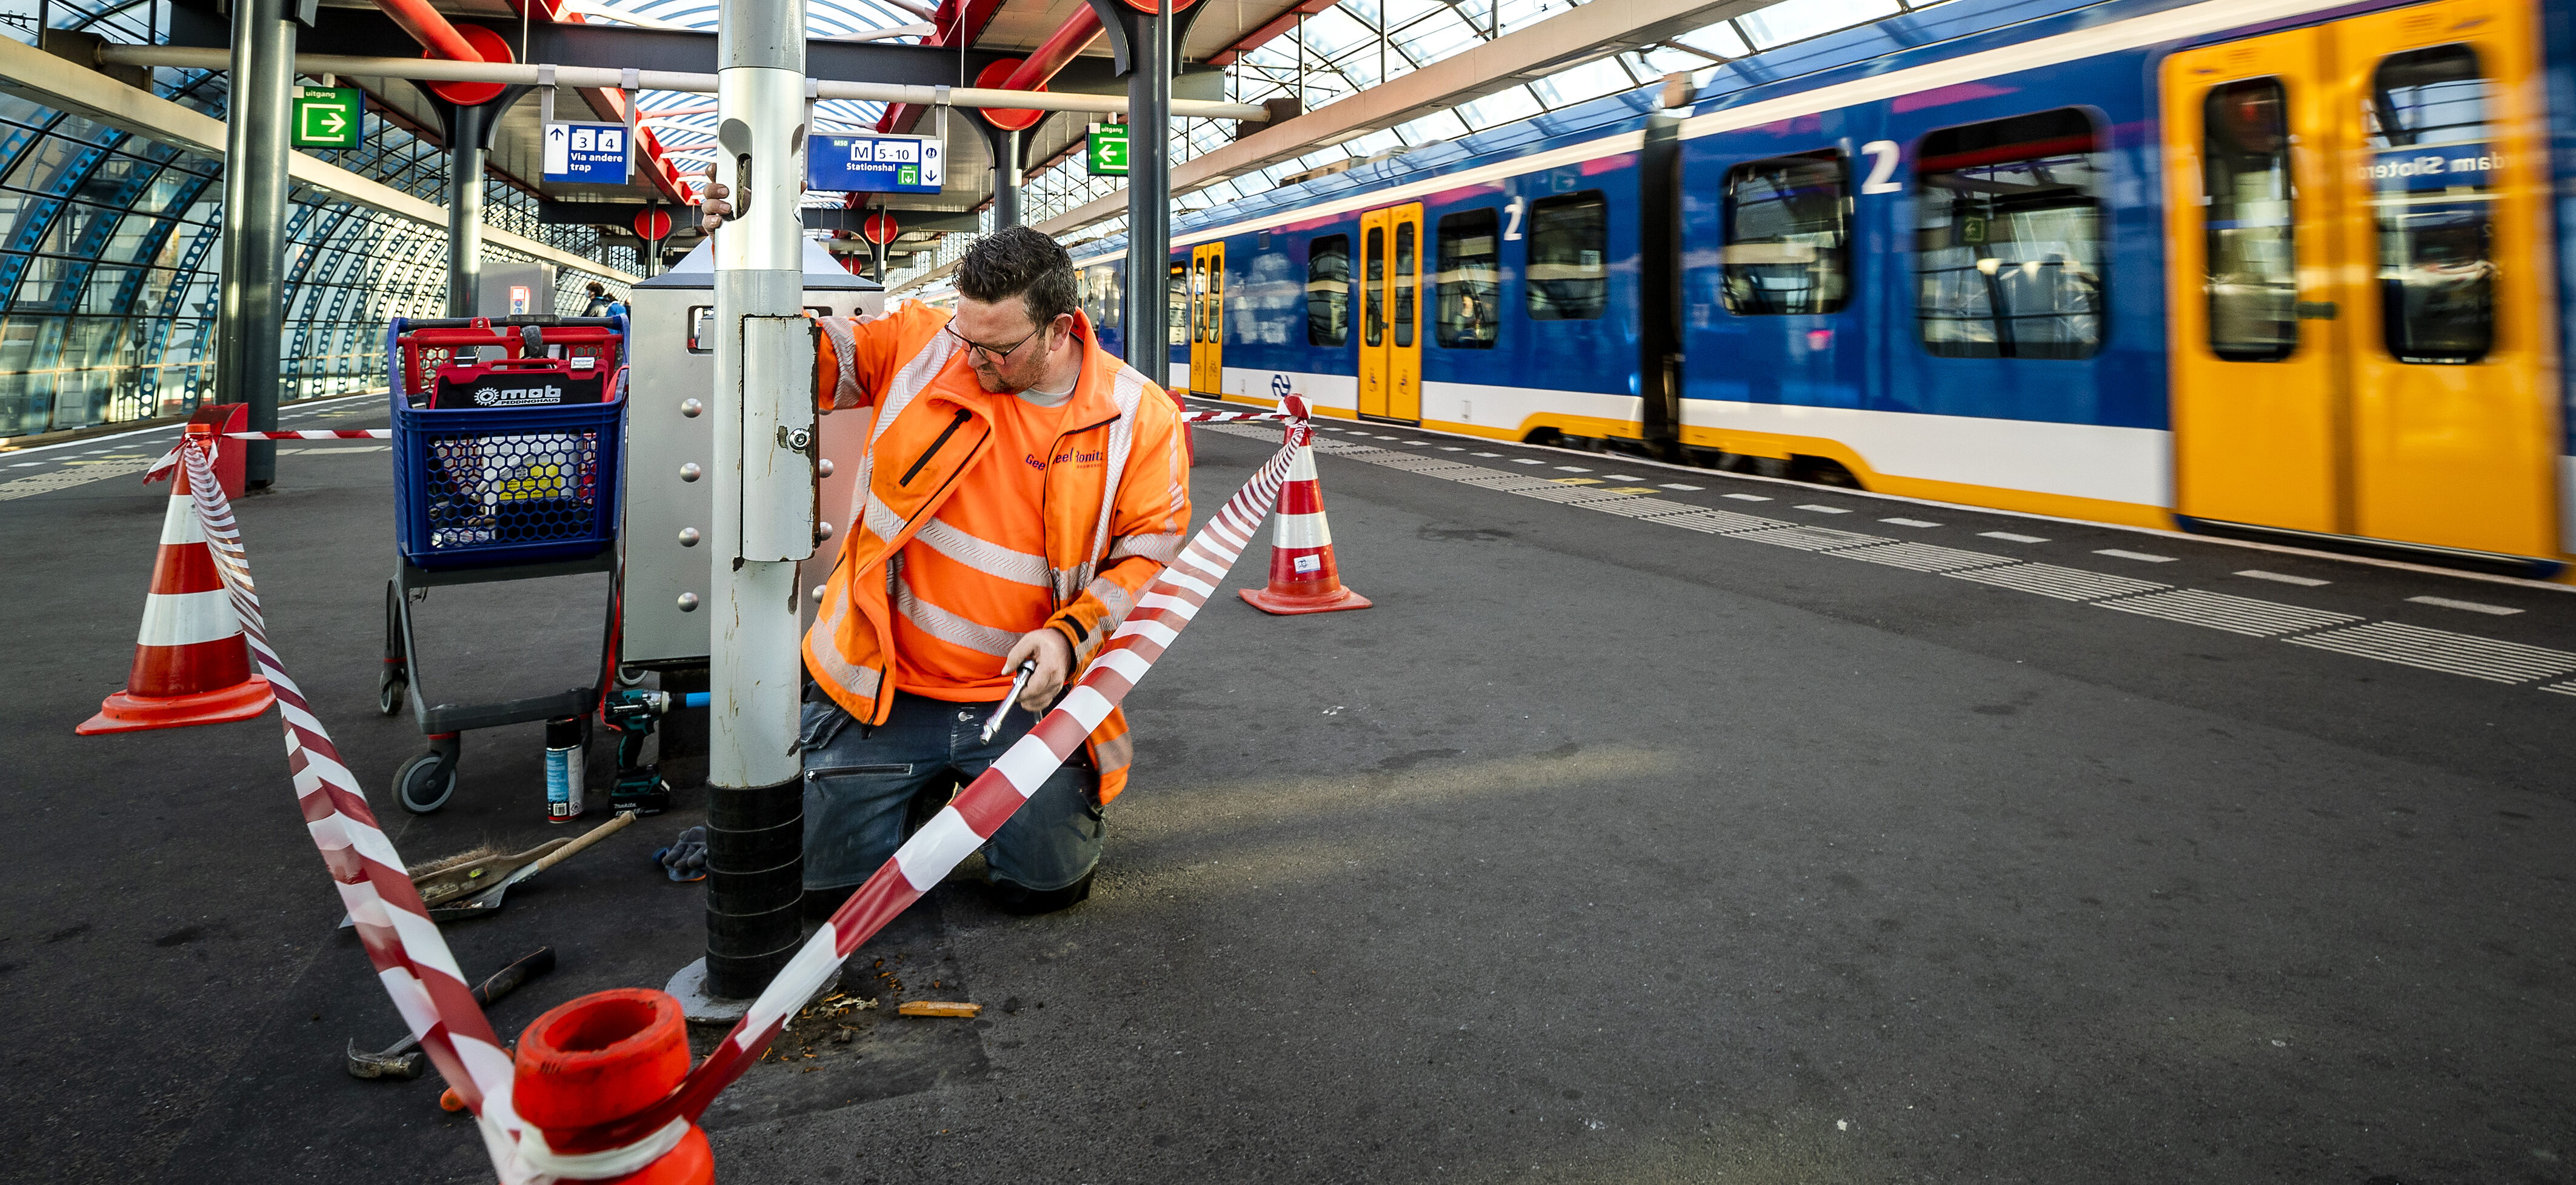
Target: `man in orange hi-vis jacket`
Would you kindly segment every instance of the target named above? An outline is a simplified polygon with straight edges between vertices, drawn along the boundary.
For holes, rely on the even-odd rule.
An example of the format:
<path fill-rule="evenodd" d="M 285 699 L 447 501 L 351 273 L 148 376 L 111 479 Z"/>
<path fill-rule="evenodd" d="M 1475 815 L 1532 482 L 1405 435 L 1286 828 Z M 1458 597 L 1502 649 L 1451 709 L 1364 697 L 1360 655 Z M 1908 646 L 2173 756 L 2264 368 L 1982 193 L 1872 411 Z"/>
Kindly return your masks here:
<path fill-rule="evenodd" d="M 813 683 L 802 712 L 807 900 L 827 910 L 877 870 L 902 843 L 922 795 L 977 776 L 1030 729 L 1184 543 L 1190 520 L 1188 462 L 1175 404 L 1157 385 L 1104 351 L 1076 302 L 1075 274 L 1065 250 L 1035 230 L 1013 227 L 979 241 L 959 263 L 955 317 L 915 302 L 860 322 L 824 319 L 816 388 L 823 409 L 860 416 L 868 444 L 860 466 L 858 507 L 802 650 Z M 1124 714 L 1112 711 L 1078 752 L 985 845 L 990 882 L 1001 907 L 1021 914 L 1055 910 L 1086 899 L 1104 839 L 1102 808 L 1124 788 L 1133 751 Z M 999 729 L 982 735 L 1025 661 L 1036 668 Z"/>

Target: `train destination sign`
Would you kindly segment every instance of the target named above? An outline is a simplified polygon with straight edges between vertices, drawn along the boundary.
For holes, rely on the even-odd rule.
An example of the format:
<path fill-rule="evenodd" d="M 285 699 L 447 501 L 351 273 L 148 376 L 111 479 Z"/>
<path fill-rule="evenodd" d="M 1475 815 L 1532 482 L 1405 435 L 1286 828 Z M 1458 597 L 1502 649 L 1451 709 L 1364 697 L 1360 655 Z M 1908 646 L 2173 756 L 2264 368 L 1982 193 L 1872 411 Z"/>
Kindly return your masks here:
<path fill-rule="evenodd" d="M 2493 184 L 2503 164 L 2502 157 L 2489 143 L 2472 143 L 2428 147 L 2414 146 L 2379 151 L 2364 169 L 2367 178 L 2377 189 L 2411 191 L 2440 190 L 2456 187 L 2485 188 Z"/>

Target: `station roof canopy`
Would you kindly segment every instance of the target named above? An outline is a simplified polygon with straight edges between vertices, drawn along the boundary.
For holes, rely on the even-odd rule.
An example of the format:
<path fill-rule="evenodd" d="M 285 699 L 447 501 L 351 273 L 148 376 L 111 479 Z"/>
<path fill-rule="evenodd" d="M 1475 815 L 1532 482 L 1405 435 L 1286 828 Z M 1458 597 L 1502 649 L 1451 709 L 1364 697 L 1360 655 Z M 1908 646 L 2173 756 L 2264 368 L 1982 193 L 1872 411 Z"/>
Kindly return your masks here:
<path fill-rule="evenodd" d="M 1183 14 L 1175 98 L 1280 104 L 1278 123 L 1180 120 L 1176 166 L 1197 162 L 1181 192 L 1214 187 L 1201 201 L 1262 189 L 1326 156 L 1355 156 L 1467 131 L 1762 51 L 1798 38 L 1916 11 L 1941 0 L 1442 0 L 1196 0 Z M 717 0 L 327 0 L 299 54 L 410 58 L 422 51 L 389 11 L 406 4 L 430 7 L 491 55 L 497 45 L 519 63 L 713 75 L 717 68 Z M 692 246 L 699 176 L 713 159 L 717 118 L 712 94 L 559 84 L 552 95 L 556 119 L 626 122 L 631 93 L 640 151 L 635 180 L 623 186 L 568 186 L 543 179 L 541 101 L 524 90 L 497 120 L 487 167 L 505 182 L 536 196 L 544 222 L 597 225 L 630 237 L 632 218 L 653 203 L 671 209 L 678 229 L 665 254 Z M 992 86 L 987 67 L 1037 52 L 1086 9 L 1086 0 L 807 0 L 808 72 L 818 79 L 897 85 Z M 816 108 L 816 132 L 929 132 L 945 123 L 949 160 L 943 192 L 919 195 L 807 194 L 808 226 L 854 229 L 861 205 L 895 210 L 909 240 L 976 227 L 991 197 L 993 149 L 1002 142 L 971 109 L 937 121 L 918 107 L 826 98 Z M 1117 182 L 1066 169 L 1092 116 L 1057 111 L 1019 137 L 1019 168 L 1033 178 L 1025 216 L 1064 231 L 1113 217 Z M 342 79 L 367 91 L 377 111 L 427 140 L 445 144 L 452 110 L 423 83 L 356 73 Z M 1077 50 L 1047 84 L 1055 92 L 1124 94 L 1105 36 Z M 213 0 L 170 0 L 195 18 L 171 23 L 171 45 L 223 46 L 229 31 Z"/>

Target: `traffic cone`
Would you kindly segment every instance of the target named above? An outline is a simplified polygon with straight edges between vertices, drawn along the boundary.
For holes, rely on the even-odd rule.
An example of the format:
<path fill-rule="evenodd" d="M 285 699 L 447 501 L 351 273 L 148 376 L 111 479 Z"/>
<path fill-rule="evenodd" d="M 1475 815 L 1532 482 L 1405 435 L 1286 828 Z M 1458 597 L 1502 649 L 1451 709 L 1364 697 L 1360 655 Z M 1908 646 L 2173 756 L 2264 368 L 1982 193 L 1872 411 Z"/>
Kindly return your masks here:
<path fill-rule="evenodd" d="M 267 711 L 274 699 L 269 683 L 254 672 L 242 628 L 223 586 L 194 505 L 185 466 L 176 470 L 127 688 L 104 699 L 101 712 L 76 728 L 80 736 L 248 720 Z"/>
<path fill-rule="evenodd" d="M 521 1119 L 534 1126 L 549 1155 L 625 1161 L 633 1150 L 590 1147 L 584 1140 L 600 1127 L 642 1112 L 670 1094 L 687 1077 L 691 1064 L 682 1007 L 677 999 L 659 990 L 624 988 L 590 993 L 551 1010 L 525 1028 L 515 1054 L 512 1105 Z M 575 1176 L 557 1172 L 558 1179 L 592 1180 L 629 1185 L 713 1185 L 713 1153 L 703 1130 L 691 1122 L 670 1147 L 641 1167 Z"/>
<path fill-rule="evenodd" d="M 1264 590 L 1239 589 L 1242 599 L 1265 612 L 1281 615 L 1315 613 L 1369 608 L 1370 600 L 1341 585 L 1310 445 L 1300 442 L 1279 497 L 1268 585 Z"/>

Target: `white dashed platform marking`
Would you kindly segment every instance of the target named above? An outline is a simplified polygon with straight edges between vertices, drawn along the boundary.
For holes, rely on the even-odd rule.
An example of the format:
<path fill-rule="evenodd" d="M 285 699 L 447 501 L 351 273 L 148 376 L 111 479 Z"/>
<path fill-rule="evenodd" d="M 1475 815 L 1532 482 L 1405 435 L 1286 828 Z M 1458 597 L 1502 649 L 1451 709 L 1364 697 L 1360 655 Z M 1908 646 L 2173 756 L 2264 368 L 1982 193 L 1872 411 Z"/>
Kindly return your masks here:
<path fill-rule="evenodd" d="M 2035 564 L 1943 573 L 1949 577 L 1974 581 L 2071 601 L 2091 601 L 2163 590 L 2171 586 L 2053 565 Z"/>
<path fill-rule="evenodd" d="M 2296 632 L 2362 622 L 2362 617 L 2190 589 L 2182 589 L 2139 596 L 2095 602 L 2099 607 L 2172 620 L 2254 637 L 2275 637 Z"/>
<path fill-rule="evenodd" d="M 2262 570 L 2243 570 L 2234 573 L 2234 575 L 2303 587 L 2318 587 L 2327 585 L 2332 582 L 2325 580 L 2270 572 Z"/>
<path fill-rule="evenodd" d="M 2390 622 L 2375 622 L 2346 629 L 2285 639 L 2292 644 L 2325 649 L 2362 657 L 2504 683 L 2522 682 L 2576 673 L 2576 653 Z"/>
<path fill-rule="evenodd" d="M 2522 613 L 2521 609 L 2434 596 L 2425 595 L 2406 598 L 2411 603 L 2421 604 L 2497 616 L 2507 616 Z"/>

